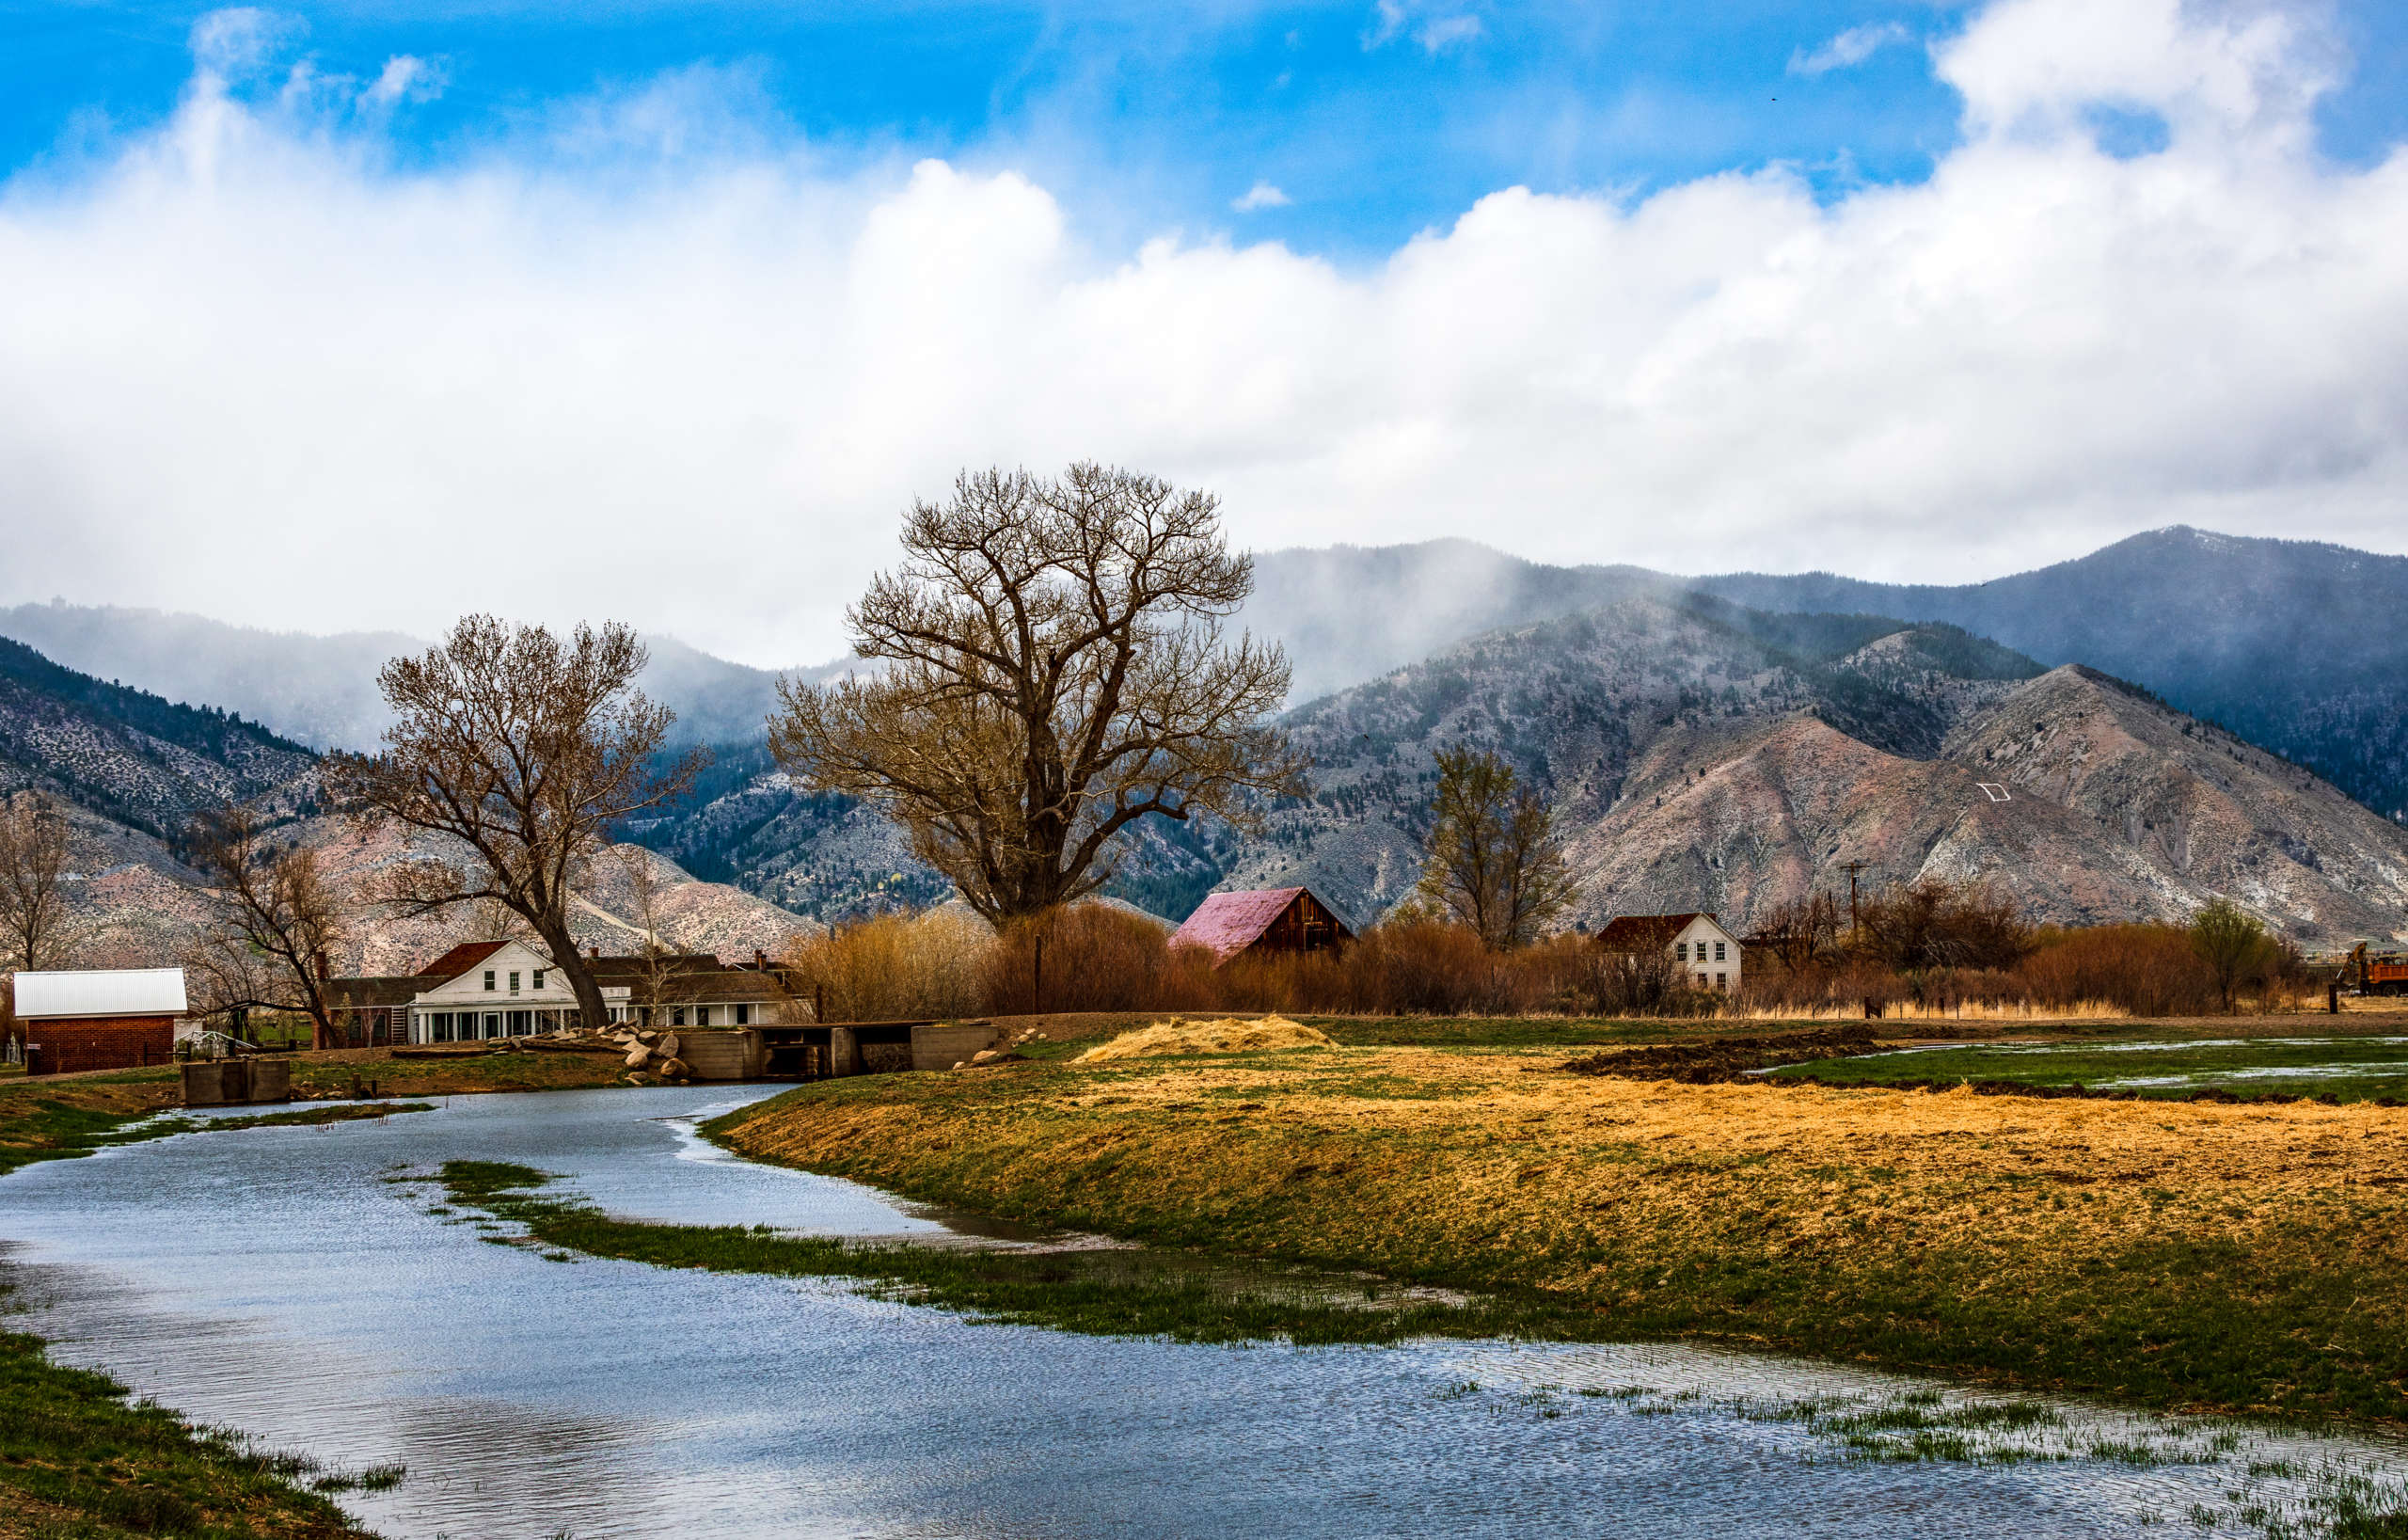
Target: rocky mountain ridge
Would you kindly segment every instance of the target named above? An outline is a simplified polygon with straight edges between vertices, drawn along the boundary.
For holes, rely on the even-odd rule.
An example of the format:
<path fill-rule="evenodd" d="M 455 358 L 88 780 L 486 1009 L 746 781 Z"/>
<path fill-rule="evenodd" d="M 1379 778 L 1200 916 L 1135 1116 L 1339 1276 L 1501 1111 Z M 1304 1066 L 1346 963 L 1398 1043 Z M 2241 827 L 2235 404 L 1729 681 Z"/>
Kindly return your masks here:
<path fill-rule="evenodd" d="M 1556 798 L 1583 894 L 1576 919 L 1593 927 L 1616 913 L 1710 909 L 1740 927 L 1810 890 L 1846 891 L 1843 863 L 1867 862 L 1877 883 L 1934 875 L 1986 881 L 2015 897 L 2034 918 L 2069 923 L 2185 915 L 2211 897 L 2229 895 L 2305 941 L 2397 933 L 2408 915 L 2408 834 L 2306 770 L 2092 669 L 2047 670 L 1945 627 L 1899 627 L 1848 649 L 1844 627 L 1814 634 L 1813 620 L 1640 598 L 1588 616 L 1497 634 L 1298 710 L 1290 724 L 1321 766 L 1313 799 L 1274 811 L 1270 836 L 1236 862 L 1226 886 L 1309 881 L 1342 908 L 1370 919 L 1403 895 L 1417 877 L 1435 747 L 1464 740 L 1497 748 Z"/>

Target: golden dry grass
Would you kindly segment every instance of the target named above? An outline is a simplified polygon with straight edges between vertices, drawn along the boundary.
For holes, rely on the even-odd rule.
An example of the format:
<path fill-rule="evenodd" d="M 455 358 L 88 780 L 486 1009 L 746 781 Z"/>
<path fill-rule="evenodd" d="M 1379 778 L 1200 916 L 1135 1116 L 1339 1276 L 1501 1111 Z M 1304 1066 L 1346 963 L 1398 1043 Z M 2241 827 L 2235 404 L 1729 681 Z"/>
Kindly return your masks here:
<path fill-rule="evenodd" d="M 1081 1064 L 1136 1058 L 1203 1055 L 1222 1055 L 1337 1046 L 1334 1039 L 1321 1030 L 1275 1015 L 1258 1018 L 1228 1018 L 1199 1021 L 1174 1019 L 1123 1034 L 1077 1056 Z"/>
<path fill-rule="evenodd" d="M 2044 1099 L 1751 1084 L 1687 1086 L 1561 1075 L 1557 1054 L 1337 1048 L 1307 1056 L 1020 1066 L 969 1088 L 931 1076 L 802 1093 L 731 1132 L 745 1151 L 1009 1215 L 1442 1282 L 1533 1290 L 1615 1314 L 1636 1331 L 1707 1335 L 2099 1389 L 2173 1404 L 2316 1407 L 2393 1419 L 2408 1409 L 2408 1112 L 2368 1105 L 2231 1105 Z"/>

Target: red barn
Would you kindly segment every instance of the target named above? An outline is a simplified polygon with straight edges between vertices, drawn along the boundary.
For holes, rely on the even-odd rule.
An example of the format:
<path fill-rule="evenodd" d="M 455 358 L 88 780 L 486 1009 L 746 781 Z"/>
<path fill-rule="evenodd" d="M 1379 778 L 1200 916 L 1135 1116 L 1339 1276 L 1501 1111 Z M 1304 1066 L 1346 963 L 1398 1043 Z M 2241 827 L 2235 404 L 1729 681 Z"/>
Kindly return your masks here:
<path fill-rule="evenodd" d="M 1170 946 L 1199 945 L 1214 953 L 1216 966 L 1239 955 L 1281 952 L 1310 952 L 1337 946 L 1354 939 L 1354 932 L 1305 887 L 1212 894 L 1170 939 Z"/>
<path fill-rule="evenodd" d="M 41 1074 L 166 1064 L 172 1059 L 175 1020 L 188 1009 L 182 968 L 141 970 L 21 971 L 14 976 L 14 1008 L 26 1046 L 27 1073 Z"/>

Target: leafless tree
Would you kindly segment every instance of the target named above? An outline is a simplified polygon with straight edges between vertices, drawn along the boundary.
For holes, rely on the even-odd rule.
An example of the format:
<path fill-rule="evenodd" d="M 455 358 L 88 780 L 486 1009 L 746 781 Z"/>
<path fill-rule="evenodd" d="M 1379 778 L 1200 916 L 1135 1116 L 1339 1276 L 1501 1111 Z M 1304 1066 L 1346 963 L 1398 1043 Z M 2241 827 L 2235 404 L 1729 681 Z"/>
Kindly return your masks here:
<path fill-rule="evenodd" d="M 376 755 L 334 755 L 328 762 L 328 788 L 358 816 L 444 837 L 466 860 L 427 859 L 397 868 L 381 897 L 406 913 L 421 916 L 482 899 L 499 903 L 525 921 L 568 982 L 589 1026 L 608 1022 L 602 997 L 569 929 L 572 894 L 615 821 L 684 794 L 709 756 L 697 749 L 658 772 L 653 769 L 674 714 L 633 688 L 648 656 L 631 627 L 611 622 L 595 630 L 580 625 L 566 643 L 541 626 L 515 627 L 481 614 L 460 620 L 445 643 L 420 657 L 392 659 L 379 674 L 380 689 L 397 717 Z"/>
<path fill-rule="evenodd" d="M 1501 951 L 1530 943 L 1546 924 L 1568 908 L 1577 895 L 1552 811 L 1538 789 L 1521 785 L 1512 766 L 1497 754 L 1460 746 L 1437 752 L 1439 781 L 1434 802 L 1427 865 L 1417 893 L 1477 931 L 1487 945 Z"/>
<path fill-rule="evenodd" d="M 1228 551 L 1213 497 L 1129 471 L 1078 463 L 1057 480 L 996 469 L 961 475 L 947 504 L 916 503 L 904 523 L 902 565 L 879 576 L 848 615 L 857 654 L 884 667 L 822 689 L 782 681 L 769 743 L 780 763 L 806 785 L 874 802 L 905 826 L 920 857 L 948 877 L 978 913 L 998 924 L 1079 898 L 1109 880 L 1116 839 L 1139 819 L 1212 814 L 1251 827 L 1257 794 L 1301 795 L 1307 763 L 1265 720 L 1284 697 L 1291 675 L 1283 652 L 1244 636 L 1225 643 L 1220 624 L 1251 591 L 1251 559 Z"/>
<path fill-rule="evenodd" d="M 71 945 L 63 881 L 70 847 L 69 824 L 40 793 L 27 792 L 0 800 L 0 943 L 7 946 L 7 965 L 13 969 L 34 970 L 57 966 Z"/>
<path fill-rule="evenodd" d="M 2031 930 L 2013 900 L 1978 883 L 1958 883 L 1932 876 L 1862 900 L 1850 945 L 1898 972 L 1909 973 L 1931 968 L 2004 969 L 2012 967 L 2031 950 Z"/>
<path fill-rule="evenodd" d="M 1760 948 L 1778 960 L 1790 974 L 1798 974 L 1832 954 L 1839 936 L 1839 906 L 1835 896 L 1817 891 L 1807 897 L 1777 905 L 1766 913 L 1750 941 L 1751 950 Z"/>
<path fill-rule="evenodd" d="M 277 841 L 257 811 L 238 804 L 206 814 L 196 822 L 187 845 L 190 860 L 202 876 L 212 913 L 210 927 L 185 961 L 198 976 L 209 1008 L 258 1008 L 297 1011 L 310 1019 L 315 1048 L 336 1046 L 337 1032 L 325 976 L 346 939 L 347 900 L 326 875 L 317 849 L 296 840 Z"/>

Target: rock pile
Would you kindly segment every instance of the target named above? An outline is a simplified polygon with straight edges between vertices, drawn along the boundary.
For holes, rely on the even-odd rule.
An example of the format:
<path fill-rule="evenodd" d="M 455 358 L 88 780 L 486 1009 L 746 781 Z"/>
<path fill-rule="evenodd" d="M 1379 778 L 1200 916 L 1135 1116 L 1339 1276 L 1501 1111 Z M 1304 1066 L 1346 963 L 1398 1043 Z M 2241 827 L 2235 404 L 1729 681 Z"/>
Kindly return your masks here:
<path fill-rule="evenodd" d="M 639 1085 L 660 1083 L 682 1085 L 689 1083 L 692 1068 L 679 1056 L 681 1044 L 677 1034 L 647 1028 L 623 1027 L 610 1035 L 610 1040 L 625 1048 L 626 1081 Z"/>

